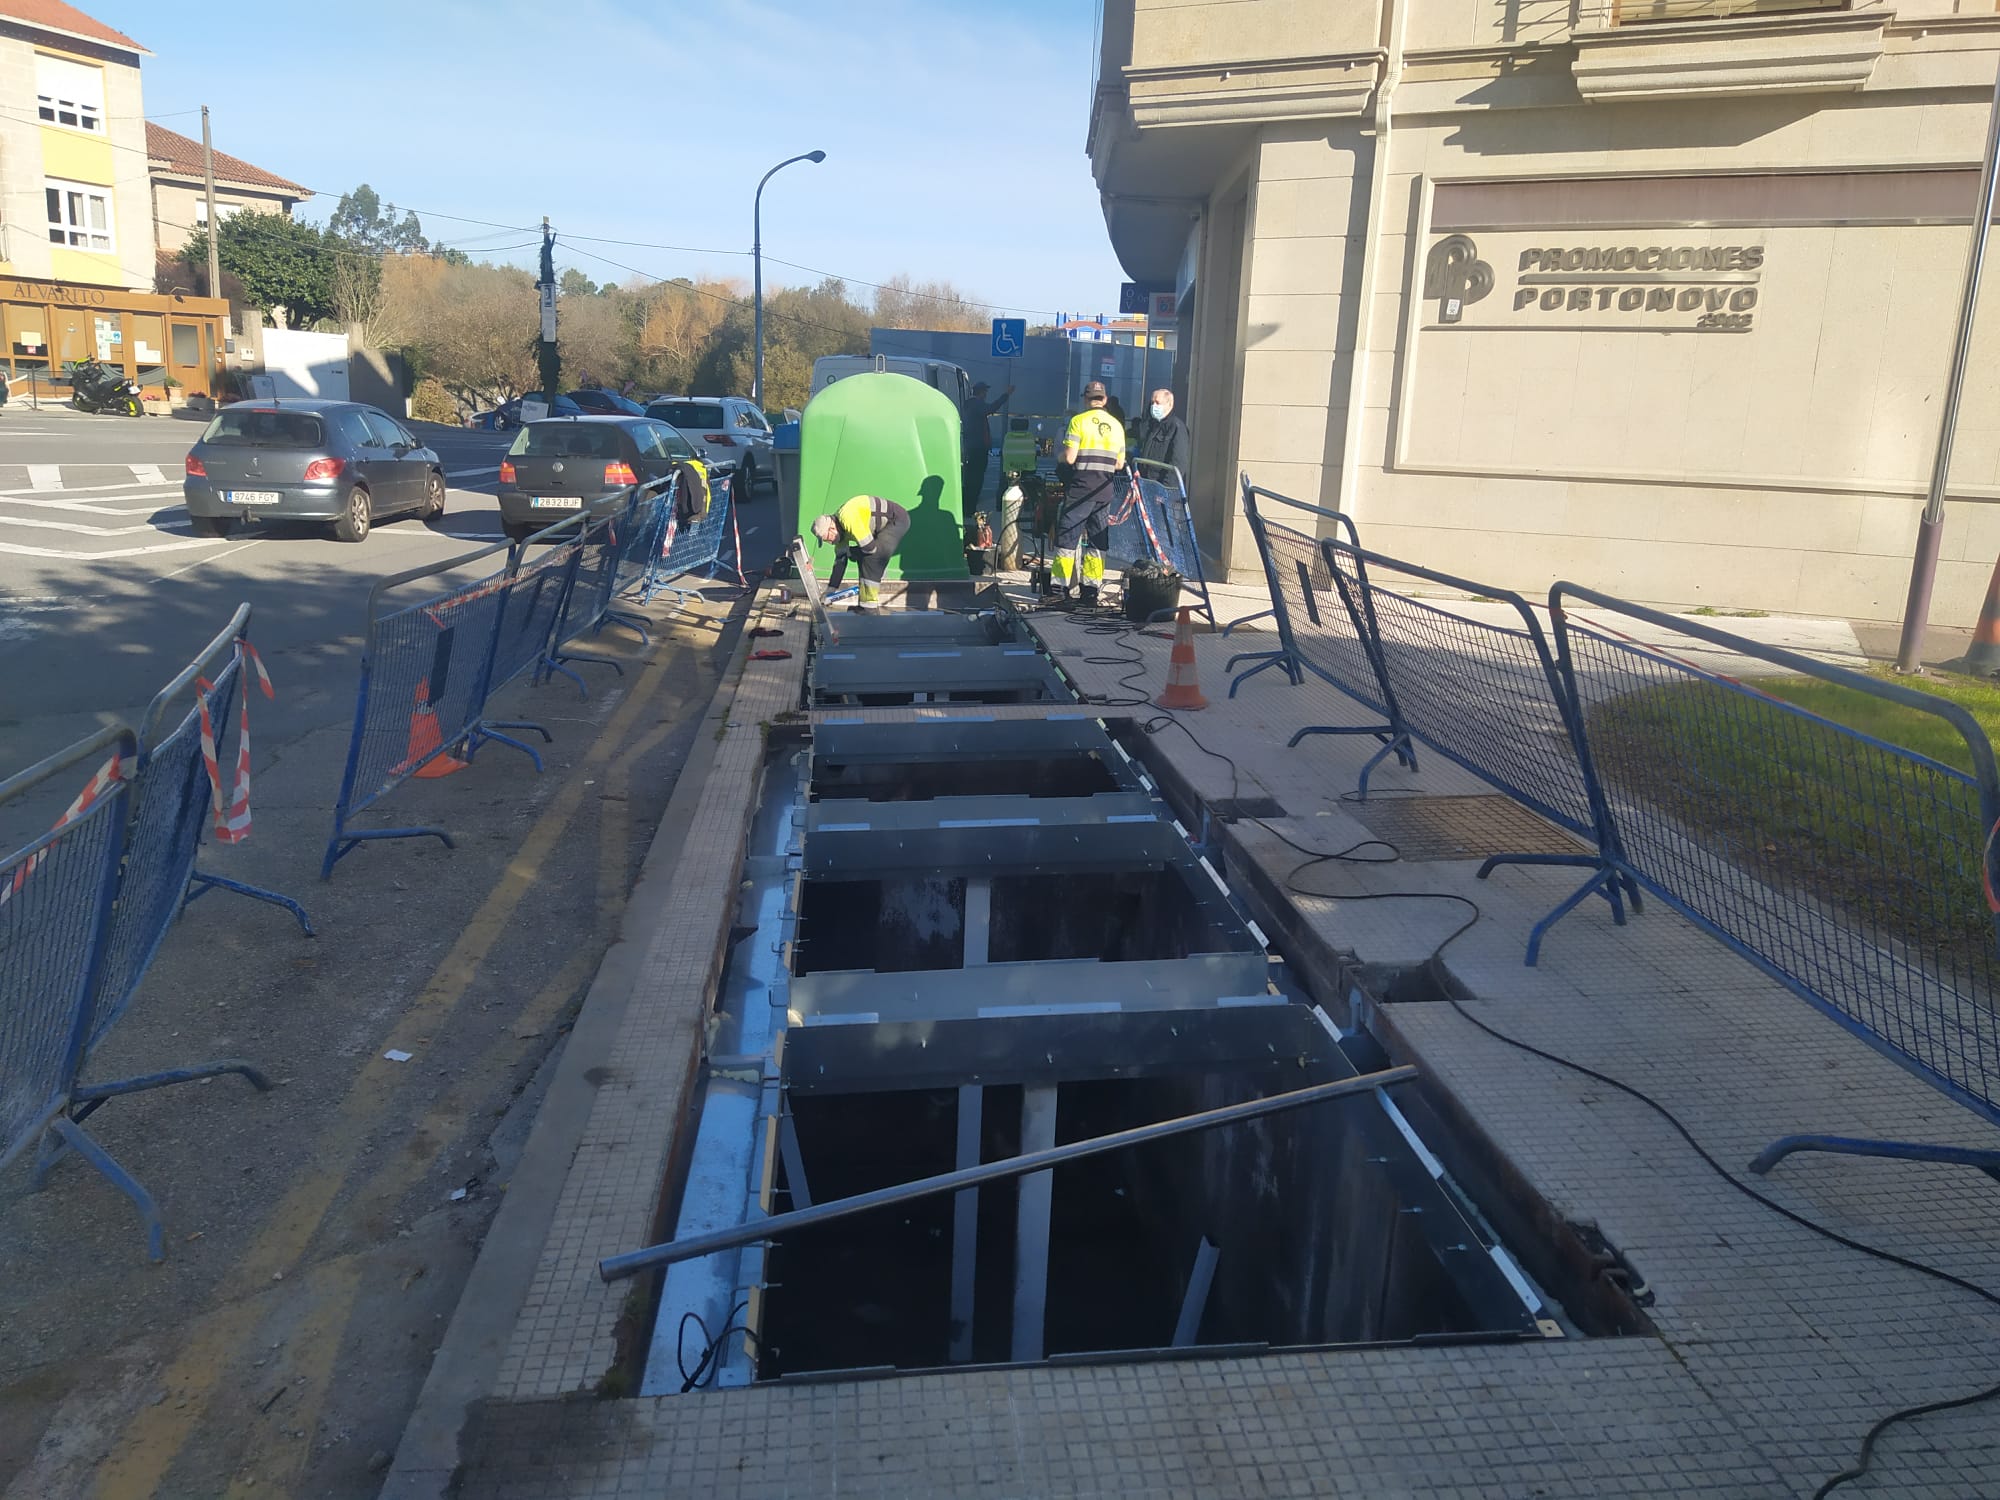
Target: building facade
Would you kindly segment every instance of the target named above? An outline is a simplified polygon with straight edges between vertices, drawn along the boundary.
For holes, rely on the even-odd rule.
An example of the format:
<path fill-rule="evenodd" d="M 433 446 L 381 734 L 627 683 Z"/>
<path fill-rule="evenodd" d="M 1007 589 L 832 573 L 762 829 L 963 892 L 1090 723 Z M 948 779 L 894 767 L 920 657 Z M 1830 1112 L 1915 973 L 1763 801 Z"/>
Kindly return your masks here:
<path fill-rule="evenodd" d="M 176 255 L 198 231 L 207 227 L 208 211 L 202 147 L 199 141 L 149 121 L 146 128 L 152 224 L 157 254 L 163 260 Z M 295 204 L 312 195 L 310 190 L 221 151 L 212 151 L 217 217 L 224 220 L 243 210 L 290 215 Z"/>
<path fill-rule="evenodd" d="M 63 368 L 72 361 L 94 357 L 121 369 L 155 394 L 214 394 L 227 343 L 227 303 L 219 299 L 155 294 L 154 205 L 140 69 L 145 47 L 60 0 L 0 0 L 0 376 L 17 395 L 63 394 Z"/>
<path fill-rule="evenodd" d="M 1114 247 L 1134 280 L 1180 294 L 1175 384 L 1194 432 L 1197 510 L 1204 542 L 1237 577 L 1255 574 L 1254 550 L 1235 495 L 1239 471 L 1274 490 L 1353 514 L 1373 547 L 1505 586 L 1538 590 L 1562 575 L 1656 603 L 1773 609 L 1881 620 L 1899 616 L 1935 445 L 2000 49 L 1995 0 L 1226 0 L 1105 0 L 1089 147 Z M 1956 442 L 1934 620 L 1970 624 L 2000 546 L 2000 274 L 1987 279 Z"/>

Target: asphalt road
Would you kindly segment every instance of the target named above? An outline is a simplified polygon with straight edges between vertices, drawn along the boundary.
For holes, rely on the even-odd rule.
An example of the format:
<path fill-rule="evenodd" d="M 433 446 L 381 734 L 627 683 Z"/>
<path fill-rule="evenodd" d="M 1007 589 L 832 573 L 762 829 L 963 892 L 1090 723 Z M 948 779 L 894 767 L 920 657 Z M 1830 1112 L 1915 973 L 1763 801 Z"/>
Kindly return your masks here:
<path fill-rule="evenodd" d="M 533 1115 L 540 1084 L 600 958 L 619 932 L 632 882 L 705 713 L 739 611 L 724 588 L 694 606 L 649 605 L 650 646 L 610 630 L 594 645 L 625 668 L 584 667 L 589 684 L 516 682 L 496 706 L 507 718 L 540 720 L 554 735 L 541 776 L 506 746 L 488 746 L 465 772 L 399 787 L 374 817 L 447 826 L 458 847 L 404 840 L 362 847 L 322 883 L 318 868 L 349 733 L 366 596 L 376 577 L 468 551 L 499 530 L 491 486 L 506 438 L 429 428 L 454 480 L 443 534 L 400 520 L 353 547 L 301 528 L 204 542 L 187 535 L 175 478 L 195 424 L 33 413 L 10 406 L 0 416 L 0 778 L 111 719 L 131 719 L 245 599 L 278 699 L 252 702 L 254 833 L 242 846 L 203 848 L 201 867 L 303 900 L 321 935 L 306 939 L 284 911 L 218 891 L 187 910 L 85 1076 L 99 1080 L 226 1055 L 251 1058 L 277 1085 L 262 1095 L 231 1077 L 118 1099 L 90 1120 L 91 1133 L 157 1197 L 167 1225 L 167 1262 L 148 1265 L 133 1206 L 83 1163 L 68 1160 L 34 1193 L 26 1159 L 0 1170 L 0 1487 L 6 1500 L 139 1500 L 143 1497 L 373 1496 Z M 773 500 L 744 507 L 744 554 L 756 562 L 776 551 Z"/>
<path fill-rule="evenodd" d="M 442 458 L 450 483 L 445 520 L 435 531 L 411 517 L 383 523 L 361 545 L 342 545 L 315 526 L 259 527 L 217 541 L 193 537 L 180 501 L 181 462 L 201 426 L 196 420 L 85 416 L 60 408 L 36 412 L 15 401 L 0 409 L 0 779 L 119 716 L 133 716 L 226 623 L 237 602 L 253 605 L 252 635 L 280 687 L 269 721 L 281 737 L 348 713 L 368 589 L 381 576 L 445 559 L 502 537 L 493 486 L 511 436 L 413 424 Z M 757 564 L 776 554 L 775 503 L 768 493 L 739 508 L 744 555 Z"/>

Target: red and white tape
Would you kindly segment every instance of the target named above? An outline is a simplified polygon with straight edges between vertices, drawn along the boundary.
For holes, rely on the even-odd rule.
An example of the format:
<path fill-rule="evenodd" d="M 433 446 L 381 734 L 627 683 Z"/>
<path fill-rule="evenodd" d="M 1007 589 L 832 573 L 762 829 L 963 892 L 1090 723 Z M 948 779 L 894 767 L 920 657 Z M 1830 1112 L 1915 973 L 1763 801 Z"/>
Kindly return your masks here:
<path fill-rule="evenodd" d="M 251 804 L 249 693 L 246 681 L 241 697 L 238 749 L 233 790 L 225 806 L 214 728 L 207 704 L 214 685 L 204 678 L 197 682 L 201 750 L 211 789 L 217 842 L 228 844 L 241 843 L 249 837 L 252 825 Z M 254 673 L 267 700 L 275 697 L 273 686 L 258 652 L 246 638 L 239 638 L 237 645 L 239 659 Z"/>
<path fill-rule="evenodd" d="M 53 826 L 52 831 L 58 831 L 83 816 L 99 799 L 122 781 L 122 756 L 115 751 L 98 770 Z M 31 875 L 52 853 L 55 846 L 52 842 L 18 867 L 4 886 L 0 886 L 0 905 L 4 905 L 22 889 Z"/>

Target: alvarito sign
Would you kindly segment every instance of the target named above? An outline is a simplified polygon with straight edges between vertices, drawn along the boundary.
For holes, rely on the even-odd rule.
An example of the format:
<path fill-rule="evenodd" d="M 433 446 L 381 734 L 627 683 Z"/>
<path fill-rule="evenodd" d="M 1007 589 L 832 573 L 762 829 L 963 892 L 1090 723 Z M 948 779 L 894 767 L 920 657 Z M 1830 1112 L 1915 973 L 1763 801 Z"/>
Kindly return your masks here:
<path fill-rule="evenodd" d="M 1765 254 L 1764 245 L 1550 245 L 1531 242 L 1531 236 L 1515 234 L 1505 256 L 1488 251 L 1493 261 L 1510 266 L 1516 284 L 1501 297 L 1487 298 L 1497 289 L 1494 269 L 1469 236 L 1454 233 L 1434 243 L 1426 260 L 1424 296 L 1436 301 L 1436 327 L 1626 331 L 1748 332 L 1753 324 Z M 1484 315 L 1467 323 L 1467 309 L 1478 302 Z"/>

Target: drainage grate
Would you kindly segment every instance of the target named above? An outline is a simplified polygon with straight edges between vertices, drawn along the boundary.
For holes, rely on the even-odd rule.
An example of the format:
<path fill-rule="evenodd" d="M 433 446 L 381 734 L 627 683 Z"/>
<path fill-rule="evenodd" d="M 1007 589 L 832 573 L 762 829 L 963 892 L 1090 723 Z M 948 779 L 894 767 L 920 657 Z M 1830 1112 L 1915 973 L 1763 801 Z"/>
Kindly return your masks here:
<path fill-rule="evenodd" d="M 1589 853 L 1587 846 L 1502 795 L 1397 798 L 1350 805 L 1349 812 L 1371 832 L 1395 845 L 1404 861 L 1482 860 L 1495 855 L 1530 853 L 1564 854 Z"/>

